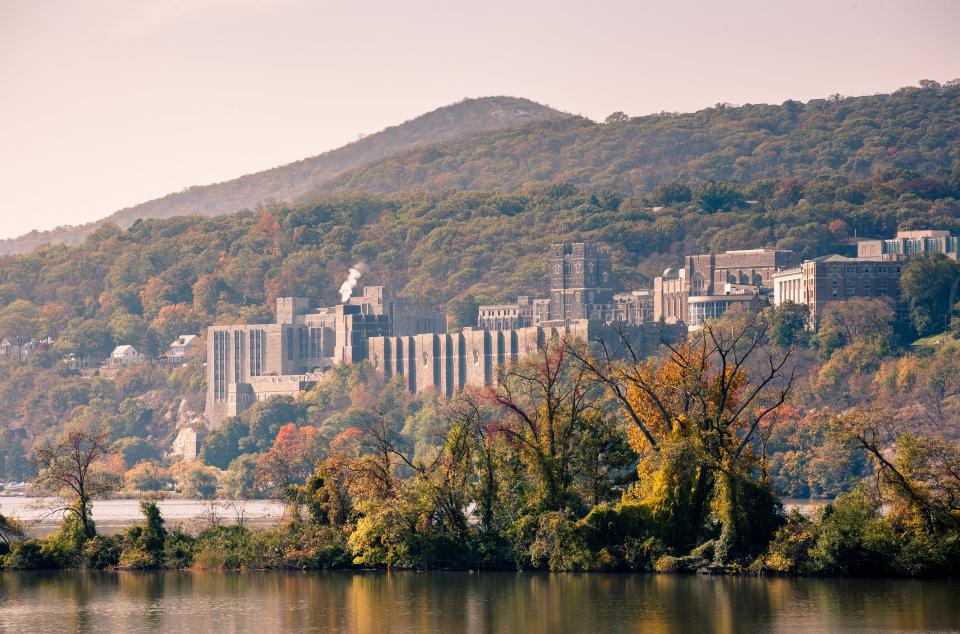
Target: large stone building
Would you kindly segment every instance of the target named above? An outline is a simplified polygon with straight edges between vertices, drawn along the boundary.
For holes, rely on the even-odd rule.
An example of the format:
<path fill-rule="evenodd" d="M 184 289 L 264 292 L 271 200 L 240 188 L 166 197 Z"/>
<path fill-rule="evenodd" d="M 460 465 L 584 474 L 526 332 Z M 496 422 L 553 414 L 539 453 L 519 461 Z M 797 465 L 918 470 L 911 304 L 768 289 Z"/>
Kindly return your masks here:
<path fill-rule="evenodd" d="M 580 242 L 555 244 L 551 246 L 549 266 L 550 289 L 548 298 L 533 299 L 528 296 L 520 296 L 515 304 L 482 305 L 478 308 L 477 329 L 504 330 L 532 327 L 557 327 L 574 320 L 592 320 L 605 323 L 620 322 L 635 325 L 653 321 L 653 298 L 649 288 L 614 294 L 610 252 L 595 243 Z"/>
<path fill-rule="evenodd" d="M 862 259 L 877 260 L 895 260 L 907 258 L 916 255 L 935 254 L 940 253 L 956 260 L 960 251 L 960 238 L 950 235 L 949 231 L 941 230 L 917 230 L 913 231 L 899 231 L 894 239 L 872 240 L 860 241 L 857 245 L 857 257 Z"/>
<path fill-rule="evenodd" d="M 809 326 L 815 331 L 819 326 L 824 309 L 830 303 L 848 300 L 855 297 L 889 297 L 901 313 L 903 308 L 899 305 L 899 280 L 902 266 L 899 260 L 868 260 L 832 255 L 805 261 L 800 266 L 781 271 L 774 275 L 774 304 L 779 305 L 788 301 L 807 306 L 809 310 Z"/>
<path fill-rule="evenodd" d="M 654 280 L 653 299 L 653 320 L 671 324 L 685 323 L 697 327 L 706 319 L 720 317 L 731 305 L 749 301 L 755 296 L 763 295 L 771 288 L 774 273 L 780 269 L 799 265 L 800 259 L 792 250 L 755 249 L 750 250 L 728 251 L 723 253 L 685 256 L 683 268 L 677 269 L 670 268 Z"/>
<path fill-rule="evenodd" d="M 276 395 L 293 395 L 310 386 L 322 372 L 340 362 L 353 363 L 366 359 L 370 337 L 404 336 L 426 333 L 441 333 L 447 331 L 443 313 L 417 311 L 407 302 L 396 298 L 385 286 L 363 288 L 363 294 L 350 297 L 347 302 L 336 306 L 311 309 L 308 299 L 299 297 L 278 298 L 275 324 L 211 326 L 207 334 L 207 392 L 205 416 L 214 427 L 227 417 L 237 415 L 256 401 Z"/>
<path fill-rule="evenodd" d="M 885 297 L 890 299 L 900 319 L 906 317 L 906 307 L 900 299 L 900 278 L 902 267 L 910 258 L 921 255 L 942 254 L 956 260 L 960 249 L 960 239 L 943 230 L 899 231 L 894 239 L 862 240 L 857 243 L 857 258 L 832 255 L 805 261 L 799 266 L 779 271 L 774 277 L 774 304 L 779 305 L 788 301 L 807 306 L 809 310 L 809 325 L 812 330 L 819 328 L 822 315 L 826 306 L 833 302 L 845 301 L 854 297 Z"/>
<path fill-rule="evenodd" d="M 520 359 L 535 354 L 551 339 L 566 338 L 592 342 L 600 338 L 616 343 L 621 336 L 628 338 L 637 353 L 651 353 L 659 343 L 661 337 L 672 338 L 677 334 L 676 329 L 661 329 L 650 323 L 643 326 L 605 323 L 597 320 L 580 319 L 557 322 L 553 325 L 527 327 L 507 330 L 479 330 L 468 328 L 459 333 L 441 334 L 427 334 L 403 337 L 376 337 L 369 340 L 370 363 L 386 381 L 400 376 L 406 388 L 412 392 L 434 391 L 449 396 L 467 386 L 488 387 L 496 385 L 499 370 Z"/>

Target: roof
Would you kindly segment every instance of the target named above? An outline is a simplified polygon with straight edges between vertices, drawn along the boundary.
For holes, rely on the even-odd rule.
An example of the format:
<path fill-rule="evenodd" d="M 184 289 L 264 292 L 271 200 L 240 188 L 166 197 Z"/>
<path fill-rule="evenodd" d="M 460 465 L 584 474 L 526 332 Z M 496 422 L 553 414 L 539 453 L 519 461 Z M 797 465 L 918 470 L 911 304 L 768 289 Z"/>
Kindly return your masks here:
<path fill-rule="evenodd" d="M 822 256 L 815 258 L 809 261 L 818 262 L 856 262 L 863 261 L 857 259 L 835 254 L 830 255 Z"/>
<path fill-rule="evenodd" d="M 196 339 L 197 339 L 197 335 L 190 334 L 186 335 L 180 335 L 175 341 L 170 344 L 171 346 L 180 345 L 185 345 Z"/>
<path fill-rule="evenodd" d="M 137 352 L 135 348 L 132 345 L 124 344 L 123 345 L 119 345 L 113 350 L 112 354 L 115 355 L 120 354 L 124 354 L 129 351 Z"/>

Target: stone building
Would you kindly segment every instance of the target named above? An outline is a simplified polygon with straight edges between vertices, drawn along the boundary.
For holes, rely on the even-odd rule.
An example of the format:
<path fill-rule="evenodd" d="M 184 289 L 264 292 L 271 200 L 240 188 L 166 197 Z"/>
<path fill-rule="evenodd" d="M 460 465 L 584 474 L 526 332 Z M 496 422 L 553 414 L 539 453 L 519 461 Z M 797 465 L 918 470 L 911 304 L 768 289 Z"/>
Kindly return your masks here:
<path fill-rule="evenodd" d="M 353 363 L 367 359 L 367 345 L 370 337 L 407 336 L 423 333 L 441 333 L 446 331 L 446 320 L 442 313 L 417 311 L 408 302 L 398 299 L 385 286 L 363 288 L 363 294 L 350 297 L 346 303 L 331 307 L 311 309 L 309 299 L 298 297 L 277 298 L 276 323 L 214 326 L 207 330 L 207 391 L 205 415 L 212 426 L 218 425 L 227 417 L 237 415 L 256 401 L 276 395 L 293 395 L 311 386 L 325 370 L 340 362 Z"/>
<path fill-rule="evenodd" d="M 571 320 L 593 320 L 606 323 L 621 322 L 633 325 L 653 321 L 653 296 L 649 289 L 644 289 L 614 294 L 610 252 L 593 242 L 552 244 L 550 252 L 550 286 L 548 298 L 533 299 L 528 296 L 520 296 L 515 304 L 481 305 L 478 310 L 477 329 L 506 330 L 544 326 L 560 326 Z"/>
<path fill-rule="evenodd" d="M 601 338 L 615 345 L 621 336 L 628 337 L 637 353 L 652 353 L 663 337 L 671 339 L 676 336 L 676 329 L 662 329 L 651 323 L 640 326 L 606 324 L 596 320 L 570 320 L 559 324 L 504 330 L 479 330 L 468 328 L 459 333 L 418 335 L 403 337 L 374 337 L 369 340 L 370 362 L 379 375 L 387 381 L 400 376 L 405 388 L 414 393 L 433 391 L 449 396 L 467 386 L 488 387 L 496 385 L 498 370 L 527 356 L 535 355 L 549 340 L 563 337 L 591 342 Z"/>
<path fill-rule="evenodd" d="M 545 314 L 544 304 L 550 301 L 533 299 L 528 296 L 519 296 L 515 304 L 480 305 L 478 310 L 477 329 L 502 330 L 521 328 L 537 325 L 544 320 Z"/>
<path fill-rule="evenodd" d="M 914 255 L 921 255 L 941 253 L 956 260 L 960 251 L 960 238 L 950 235 L 950 231 L 940 230 L 918 230 L 914 231 L 899 231 L 894 239 L 872 240 L 860 241 L 857 245 L 857 257 L 861 259 L 874 260 L 895 260 L 908 258 Z"/>
<path fill-rule="evenodd" d="M 832 302 L 844 301 L 856 297 L 890 297 L 902 314 L 902 308 L 899 304 L 900 289 L 899 285 L 902 263 L 896 260 L 868 260 L 832 255 L 805 261 L 799 266 L 778 272 L 773 277 L 774 304 L 779 305 L 788 301 L 807 306 L 809 310 L 809 325 L 814 331 L 819 327 L 824 308 Z"/>
<path fill-rule="evenodd" d="M 800 263 L 799 257 L 793 251 L 768 249 L 751 249 L 712 254 L 691 255 L 684 258 L 684 266 L 679 269 L 668 268 L 654 280 L 653 299 L 653 320 L 671 324 L 691 322 L 691 305 L 695 306 L 695 311 L 698 322 L 721 315 L 731 304 L 749 301 L 748 295 L 761 296 L 771 287 L 774 273 L 780 269 L 796 266 Z"/>
<path fill-rule="evenodd" d="M 550 296 L 548 320 L 552 322 L 561 322 L 568 320 L 588 319 L 604 305 L 611 305 L 613 301 L 611 265 L 611 253 L 594 242 L 555 244 L 551 246 L 550 269 Z"/>

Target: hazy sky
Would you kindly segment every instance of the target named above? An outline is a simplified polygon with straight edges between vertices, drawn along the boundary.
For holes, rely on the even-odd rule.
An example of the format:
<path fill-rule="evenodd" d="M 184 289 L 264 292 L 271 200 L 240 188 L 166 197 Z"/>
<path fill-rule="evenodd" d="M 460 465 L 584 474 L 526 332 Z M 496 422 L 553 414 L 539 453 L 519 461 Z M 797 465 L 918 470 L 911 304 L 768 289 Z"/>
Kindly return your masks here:
<path fill-rule="evenodd" d="M 942 82 L 960 75 L 960 2 L 953 0 L 833 0 L 686 2 L 671 0 L 619 2 L 436 1 L 180 0 L 131 1 L 0 0 L 0 237 L 97 219 L 122 208 L 192 185 L 223 180 L 316 154 L 468 96 L 519 95 L 598 120 L 616 109 L 635 115 L 663 111 L 691 111 L 722 101 L 740 104 L 886 92 L 928 77 Z"/>

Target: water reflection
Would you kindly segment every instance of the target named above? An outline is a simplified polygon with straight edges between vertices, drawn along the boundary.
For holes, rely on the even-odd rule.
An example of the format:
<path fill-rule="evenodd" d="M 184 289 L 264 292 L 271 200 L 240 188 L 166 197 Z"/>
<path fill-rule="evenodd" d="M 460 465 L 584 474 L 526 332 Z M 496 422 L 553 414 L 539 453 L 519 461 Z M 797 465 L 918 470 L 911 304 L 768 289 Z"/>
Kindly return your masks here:
<path fill-rule="evenodd" d="M 316 631 L 387 632 L 599 632 L 622 631 L 666 632 L 823 631 L 939 631 L 960 629 L 960 583 L 919 581 L 714 578 L 695 576 L 535 574 L 527 573 L 386 573 L 382 572 L 292 573 L 0 573 L 0 631 L 173 632 L 187 631 L 288 632 Z"/>

